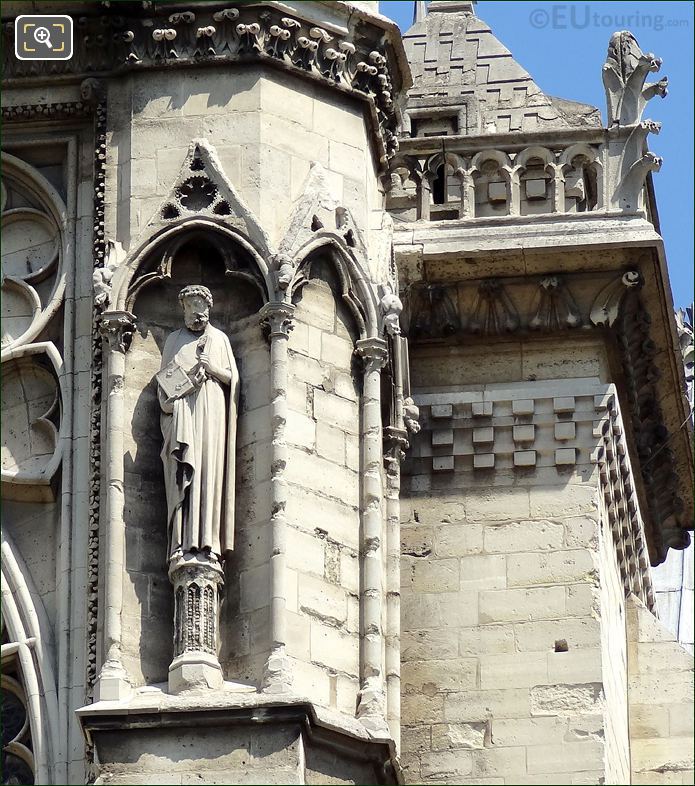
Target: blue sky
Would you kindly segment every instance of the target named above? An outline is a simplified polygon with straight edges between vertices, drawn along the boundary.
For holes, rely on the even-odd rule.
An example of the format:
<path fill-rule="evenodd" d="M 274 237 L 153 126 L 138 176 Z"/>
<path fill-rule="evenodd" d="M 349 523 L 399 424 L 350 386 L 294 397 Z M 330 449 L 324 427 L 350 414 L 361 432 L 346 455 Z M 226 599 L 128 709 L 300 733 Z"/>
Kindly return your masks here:
<path fill-rule="evenodd" d="M 660 136 L 650 136 L 650 149 L 665 160 L 660 172 L 654 176 L 661 227 L 665 243 L 674 299 L 677 306 L 687 306 L 693 299 L 693 38 L 695 30 L 692 2 L 545 2 L 541 0 L 480 0 L 475 12 L 490 25 L 494 33 L 530 73 L 542 90 L 548 94 L 591 104 L 600 108 L 605 122 L 605 98 L 601 74 L 610 35 L 616 30 L 631 29 L 644 52 L 652 52 L 664 60 L 659 76 L 669 76 L 669 95 L 663 100 L 654 97 L 645 111 L 645 117 L 662 123 Z M 380 11 L 397 22 L 404 32 L 412 23 L 414 2 L 381 0 Z"/>

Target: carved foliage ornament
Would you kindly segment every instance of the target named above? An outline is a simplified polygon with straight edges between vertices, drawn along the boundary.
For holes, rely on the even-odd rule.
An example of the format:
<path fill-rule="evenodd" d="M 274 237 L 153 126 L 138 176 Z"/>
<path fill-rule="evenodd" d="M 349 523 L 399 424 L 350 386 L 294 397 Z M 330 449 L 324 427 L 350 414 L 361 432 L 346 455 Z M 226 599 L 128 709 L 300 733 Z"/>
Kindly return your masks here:
<path fill-rule="evenodd" d="M 397 149 L 397 120 L 393 98 L 394 89 L 388 61 L 382 52 L 365 42 L 359 47 L 355 42 L 335 35 L 321 28 L 290 17 L 275 8 L 227 8 L 213 13 L 200 9 L 146 18 L 132 18 L 109 12 L 101 17 L 78 17 L 75 21 L 75 54 L 69 61 L 19 61 L 14 56 L 14 24 L 10 22 L 4 24 L 4 78 L 28 77 L 45 74 L 108 72 L 119 67 L 142 66 L 158 66 L 190 60 L 259 58 L 281 63 L 316 78 L 326 80 L 346 90 L 362 93 L 373 102 L 386 156 L 392 155 Z"/>

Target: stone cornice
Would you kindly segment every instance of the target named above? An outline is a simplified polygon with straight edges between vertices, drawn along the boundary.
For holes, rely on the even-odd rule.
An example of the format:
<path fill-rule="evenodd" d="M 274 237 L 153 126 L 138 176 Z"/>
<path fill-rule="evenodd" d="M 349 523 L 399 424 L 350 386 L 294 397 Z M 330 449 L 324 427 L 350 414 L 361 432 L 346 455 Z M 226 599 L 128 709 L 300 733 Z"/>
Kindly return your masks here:
<path fill-rule="evenodd" d="M 228 5 L 219 3 L 173 12 L 172 6 L 156 7 L 153 13 L 137 12 L 132 4 L 124 5 L 122 15 L 115 4 L 100 15 L 75 17 L 75 55 L 68 61 L 20 61 L 14 55 L 14 30 L 12 21 L 3 22 L 4 52 L 3 74 L 5 86 L 71 81 L 91 76 L 110 79 L 121 73 L 150 68 L 197 67 L 217 67 L 232 64 L 262 64 L 291 73 L 353 96 L 367 103 L 376 141 L 378 159 L 384 164 L 397 150 L 398 118 L 394 99 L 410 78 L 402 56 L 400 40 L 391 29 L 384 30 L 384 23 L 370 24 L 373 15 L 346 7 L 341 18 L 346 22 L 345 31 L 327 20 L 325 28 L 282 3 Z"/>

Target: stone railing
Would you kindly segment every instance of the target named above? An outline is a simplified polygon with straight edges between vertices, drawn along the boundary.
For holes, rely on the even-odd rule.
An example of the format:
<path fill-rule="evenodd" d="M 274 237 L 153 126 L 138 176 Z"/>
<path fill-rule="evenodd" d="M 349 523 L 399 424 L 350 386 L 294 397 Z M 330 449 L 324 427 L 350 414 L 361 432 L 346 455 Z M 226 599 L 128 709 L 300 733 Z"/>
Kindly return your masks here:
<path fill-rule="evenodd" d="M 653 55 L 643 53 L 631 33 L 622 30 L 612 36 L 603 70 L 607 99 L 608 127 L 565 129 L 523 133 L 419 137 L 401 139 L 398 154 L 390 162 L 387 183 L 387 208 L 398 221 L 472 219 L 492 217 L 587 213 L 605 211 L 633 214 L 646 211 L 645 182 L 649 172 L 659 170 L 662 160 L 646 149 L 648 133 L 659 133 L 660 124 L 642 118 L 647 102 L 656 96 L 665 97 L 668 83 L 666 77 L 655 83 L 646 83 L 647 74 L 660 70 L 661 60 Z"/>

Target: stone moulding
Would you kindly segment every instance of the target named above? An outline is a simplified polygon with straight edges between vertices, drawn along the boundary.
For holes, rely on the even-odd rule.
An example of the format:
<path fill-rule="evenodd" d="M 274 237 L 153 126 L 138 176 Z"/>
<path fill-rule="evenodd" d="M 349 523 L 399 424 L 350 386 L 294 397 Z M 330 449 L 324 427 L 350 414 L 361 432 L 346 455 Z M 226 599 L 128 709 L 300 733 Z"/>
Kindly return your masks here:
<path fill-rule="evenodd" d="M 378 784 L 395 784 L 404 782 L 394 743 L 390 738 L 374 738 L 357 722 L 318 707 L 305 697 L 253 696 L 246 700 L 240 697 L 236 700 L 219 695 L 206 704 L 198 698 L 171 702 L 171 697 L 163 697 L 161 702 L 150 699 L 145 703 L 101 703 L 80 708 L 77 712 L 88 743 L 99 749 L 99 737 L 101 733 L 116 731 L 135 735 L 146 729 L 194 727 L 200 729 L 252 725 L 258 734 L 259 727 L 288 726 L 296 725 L 304 736 L 304 745 L 327 749 L 347 761 L 367 762 L 374 766 Z"/>
<path fill-rule="evenodd" d="M 216 11 L 194 7 L 196 11 L 185 11 L 148 17 L 132 17 L 110 12 L 98 17 L 84 16 L 75 18 L 75 55 L 68 61 L 19 61 L 13 55 L 13 22 L 4 23 L 4 78 L 7 84 L 28 79 L 64 79 L 68 77 L 97 75 L 102 77 L 133 69 L 240 63 L 262 63 L 326 85 L 367 102 L 377 145 L 377 158 L 384 165 L 397 149 L 399 120 L 394 97 L 402 88 L 393 42 L 384 48 L 383 20 L 370 32 L 370 25 L 361 24 L 358 29 L 323 28 L 295 16 L 289 7 L 270 4 L 221 8 Z"/>
<path fill-rule="evenodd" d="M 598 446 L 592 454 L 592 460 L 599 468 L 600 486 L 603 496 L 603 506 L 616 550 L 618 564 L 626 595 L 632 592 L 655 614 L 656 602 L 649 569 L 649 555 L 645 538 L 645 523 L 642 517 L 627 445 L 625 437 L 623 419 L 618 405 L 616 388 L 611 385 L 606 393 L 595 396 L 595 407 L 601 418 L 594 430 L 594 436 L 598 438 Z"/>

